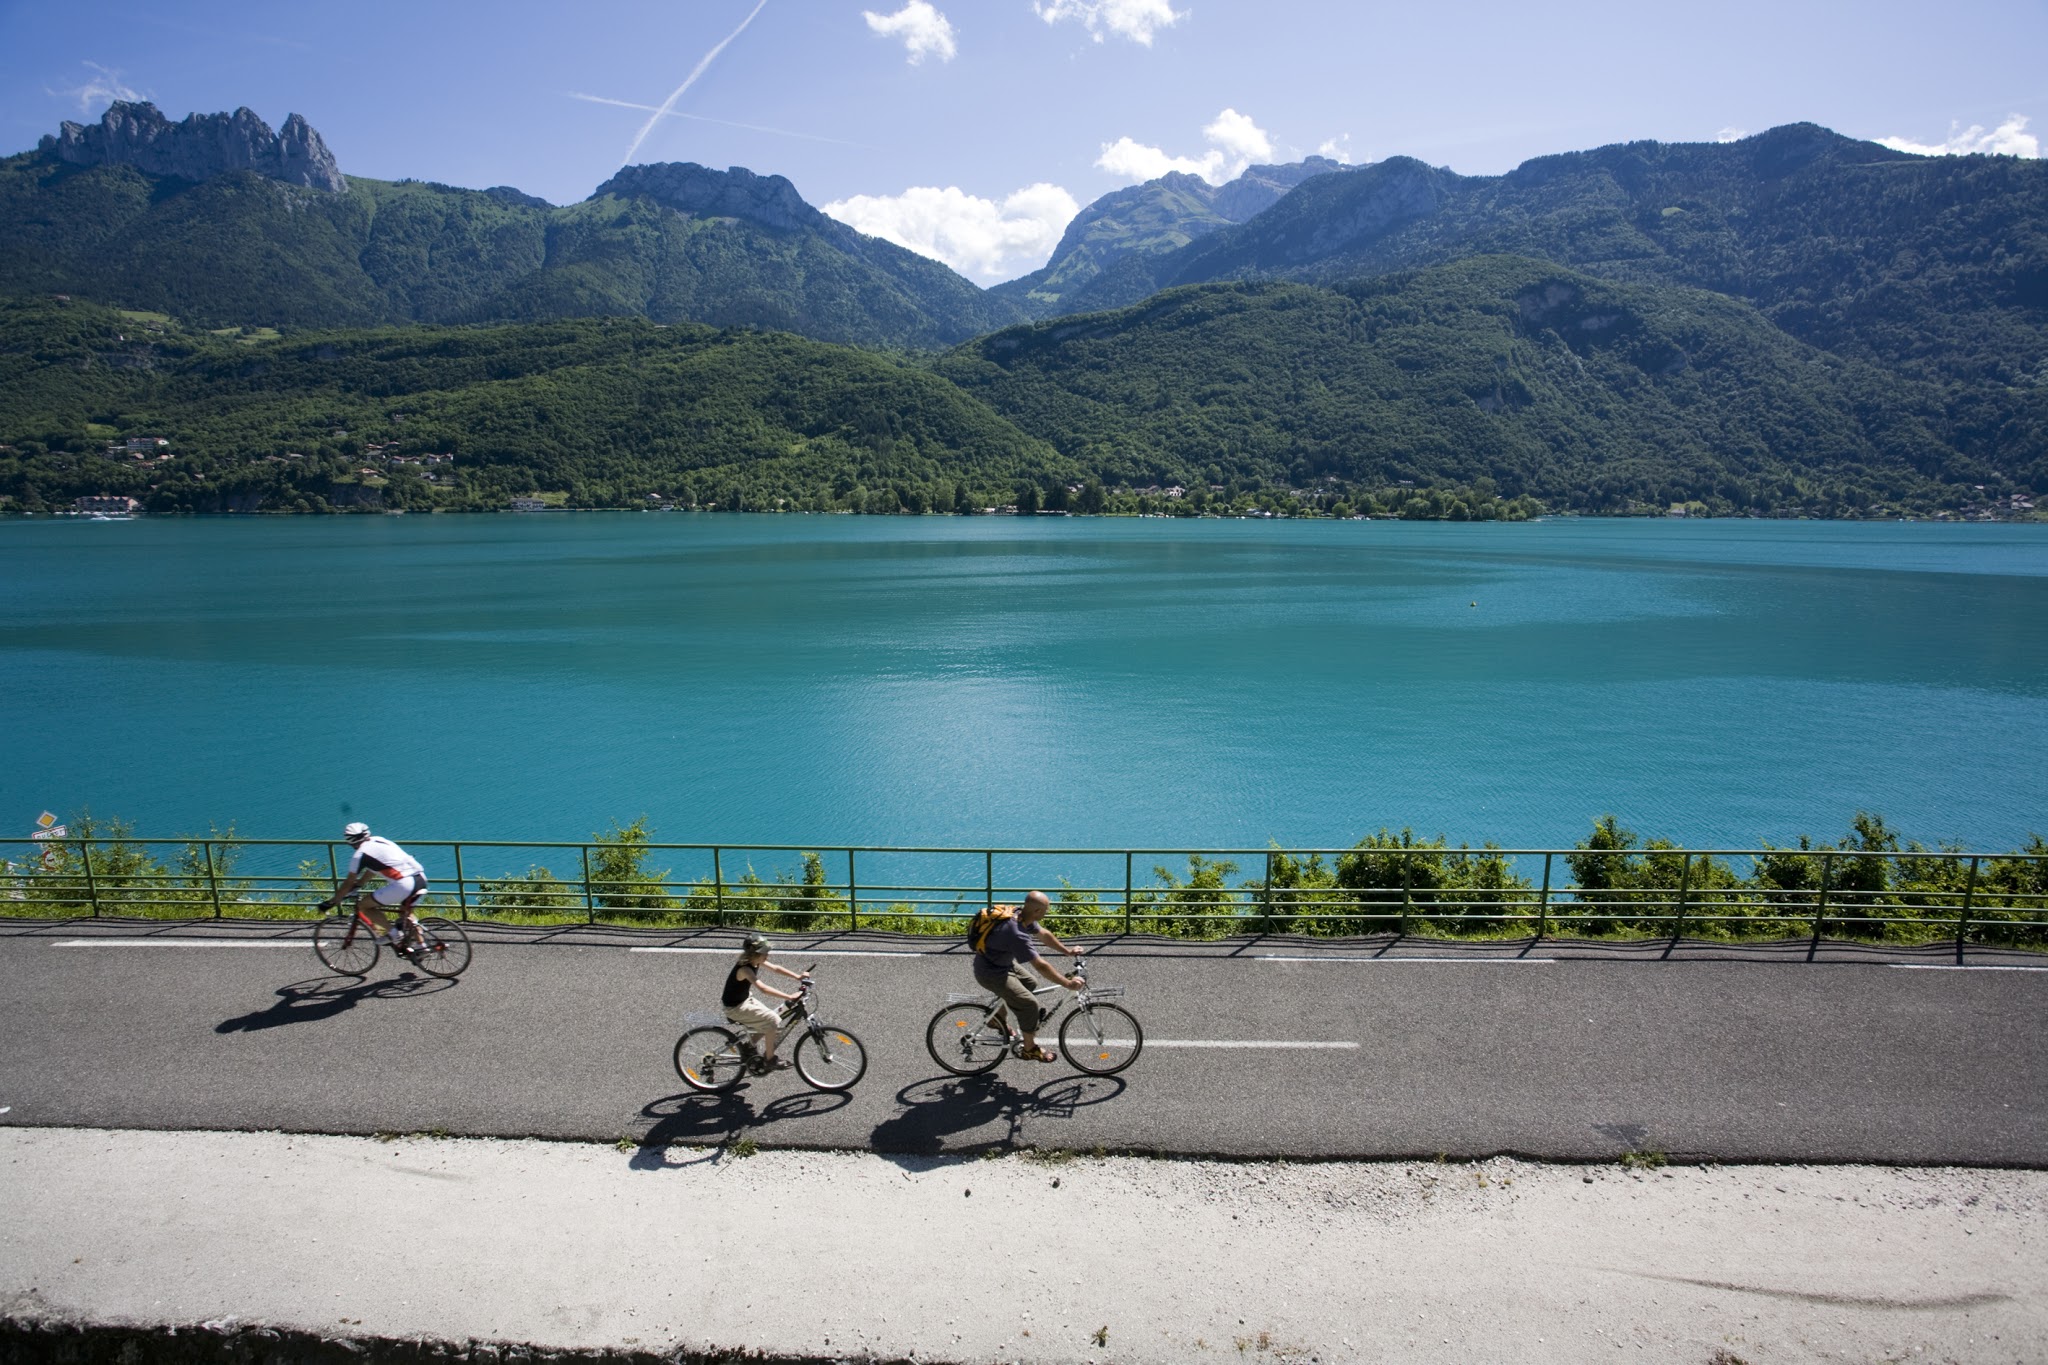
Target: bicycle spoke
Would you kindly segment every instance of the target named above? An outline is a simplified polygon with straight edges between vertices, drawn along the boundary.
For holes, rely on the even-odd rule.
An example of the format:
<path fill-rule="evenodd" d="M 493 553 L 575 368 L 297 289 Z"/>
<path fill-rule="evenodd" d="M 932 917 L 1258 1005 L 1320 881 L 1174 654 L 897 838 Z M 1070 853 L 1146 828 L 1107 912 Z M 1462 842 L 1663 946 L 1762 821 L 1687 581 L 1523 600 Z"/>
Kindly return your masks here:
<path fill-rule="evenodd" d="M 1134 1061 L 1142 1047 L 1143 1033 L 1135 1017 L 1119 1006 L 1108 1004 L 1091 1004 L 1075 1010 L 1062 1022 L 1059 1034 L 1061 1050 L 1076 1069 L 1090 1074 L 1107 1075 L 1121 1071 Z"/>

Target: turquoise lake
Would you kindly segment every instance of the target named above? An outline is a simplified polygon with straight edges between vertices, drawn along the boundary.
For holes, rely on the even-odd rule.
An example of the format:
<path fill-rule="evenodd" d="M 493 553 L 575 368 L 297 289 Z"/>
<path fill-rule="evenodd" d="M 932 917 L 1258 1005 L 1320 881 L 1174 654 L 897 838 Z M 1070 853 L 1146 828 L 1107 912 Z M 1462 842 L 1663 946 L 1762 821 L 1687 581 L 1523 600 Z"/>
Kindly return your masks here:
<path fill-rule="evenodd" d="M 1907 836 L 2005 849 L 2048 827 L 2048 527 L 1558 520 L 1523 525 L 589 514 L 578 516 L 0 522 L 0 670 L 12 718 L 0 760 L 0 835 L 23 835 L 40 809 L 122 816 L 153 836 L 234 824 L 245 836 L 327 837 L 348 815 L 403 839 L 573 839 L 645 813 L 660 839 L 679 841 L 1175 847 L 1345 844 L 1382 825 L 1518 846 L 1571 843 L 1599 813 L 1699 847 L 1840 836 L 1857 809 L 1876 809 Z"/>

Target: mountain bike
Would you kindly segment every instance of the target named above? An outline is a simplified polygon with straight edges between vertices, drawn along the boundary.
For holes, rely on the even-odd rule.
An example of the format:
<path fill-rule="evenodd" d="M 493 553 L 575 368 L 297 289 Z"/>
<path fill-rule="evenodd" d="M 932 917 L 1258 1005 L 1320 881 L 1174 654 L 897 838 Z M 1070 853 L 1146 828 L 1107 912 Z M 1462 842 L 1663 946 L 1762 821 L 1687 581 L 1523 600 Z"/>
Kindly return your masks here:
<path fill-rule="evenodd" d="M 384 943 L 383 936 L 359 908 L 333 914 L 314 925 L 313 948 L 321 963 L 336 973 L 360 977 L 366 975 L 376 962 Z M 417 935 L 408 934 L 406 946 L 392 950 L 428 975 L 444 978 L 458 977 L 471 961 L 471 943 L 461 923 L 433 915 L 417 918 Z"/>
<path fill-rule="evenodd" d="M 799 983 L 797 998 L 784 1004 L 778 1012 L 777 1051 L 793 1034 L 800 1033 L 791 1055 L 797 1073 L 813 1088 L 829 1091 L 847 1091 L 863 1077 L 867 1066 L 866 1048 L 855 1035 L 843 1028 L 822 1022 L 817 1016 L 817 992 L 814 983 L 807 978 Z M 766 1062 L 751 1030 L 735 1027 L 720 1013 L 705 1011 L 685 1014 L 686 1030 L 675 1045 L 674 1064 L 678 1075 L 690 1088 L 714 1094 L 731 1090 L 747 1076 L 767 1074 Z"/>
<path fill-rule="evenodd" d="M 1134 1063 L 1143 1045 L 1143 1028 L 1129 1011 L 1112 1001 L 1123 997 L 1123 986 L 1088 986 L 1084 963 L 1076 962 L 1072 972 L 1083 984 L 1068 1000 L 1045 1000 L 1062 994 L 1064 988 L 1050 983 L 1032 990 L 1041 1003 L 1041 1031 L 1064 1004 L 1074 1005 L 1057 1028 L 1060 1051 L 1075 1068 L 1090 1075 L 1112 1075 Z M 948 994 L 947 1004 L 933 1016 L 926 1030 L 927 1049 L 936 1063 L 954 1075 L 979 1075 L 993 1070 L 1021 1044 L 1021 1036 L 1013 1027 L 1006 1007 L 994 993 Z"/>

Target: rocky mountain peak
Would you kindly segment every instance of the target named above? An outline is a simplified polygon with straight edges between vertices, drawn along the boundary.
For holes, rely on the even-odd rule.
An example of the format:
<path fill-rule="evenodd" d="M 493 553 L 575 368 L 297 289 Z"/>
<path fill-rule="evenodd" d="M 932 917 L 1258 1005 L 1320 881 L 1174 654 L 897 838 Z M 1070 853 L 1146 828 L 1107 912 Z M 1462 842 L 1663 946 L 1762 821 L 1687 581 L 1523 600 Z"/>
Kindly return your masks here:
<path fill-rule="evenodd" d="M 277 133 L 246 106 L 231 113 L 193 114 L 174 124 L 151 103 L 118 101 L 111 105 L 96 125 L 62 122 L 58 135 L 42 137 L 38 149 L 74 165 L 128 164 L 150 174 L 200 181 L 229 171 L 248 170 L 286 183 L 335 192 L 345 190 L 346 182 L 325 142 L 303 117 L 293 112 Z"/>
<path fill-rule="evenodd" d="M 694 163 L 670 163 L 627 165 L 597 189 L 591 197 L 643 198 L 694 216 L 736 218 L 778 230 L 823 229 L 832 221 L 802 199 L 789 179 L 778 175 L 760 176 L 745 168 L 734 167 L 722 172 Z"/>

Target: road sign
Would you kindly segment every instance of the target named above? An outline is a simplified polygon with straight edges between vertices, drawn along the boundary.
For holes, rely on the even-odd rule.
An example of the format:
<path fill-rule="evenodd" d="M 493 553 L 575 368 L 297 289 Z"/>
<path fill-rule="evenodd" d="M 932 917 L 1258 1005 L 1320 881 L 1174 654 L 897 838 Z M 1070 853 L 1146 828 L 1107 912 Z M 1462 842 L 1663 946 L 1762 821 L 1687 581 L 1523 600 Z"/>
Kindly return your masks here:
<path fill-rule="evenodd" d="M 59 824 L 34 831 L 30 837 L 34 840 L 61 839 L 68 837 L 68 826 Z"/>
<path fill-rule="evenodd" d="M 57 818 L 54 813 L 44 810 L 37 818 L 36 823 L 39 829 L 49 829 L 57 823 Z"/>

